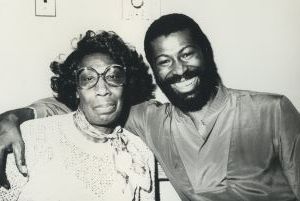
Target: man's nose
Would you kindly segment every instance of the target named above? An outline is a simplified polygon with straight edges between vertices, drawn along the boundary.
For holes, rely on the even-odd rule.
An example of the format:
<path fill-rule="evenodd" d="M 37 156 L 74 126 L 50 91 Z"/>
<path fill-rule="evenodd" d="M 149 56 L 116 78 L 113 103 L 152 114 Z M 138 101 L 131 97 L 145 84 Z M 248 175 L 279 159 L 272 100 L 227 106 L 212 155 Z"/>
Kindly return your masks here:
<path fill-rule="evenodd" d="M 177 60 L 173 63 L 173 71 L 172 69 L 173 74 L 179 75 L 183 75 L 186 71 L 187 69 L 186 65 L 181 62 L 183 61 Z"/>
<path fill-rule="evenodd" d="M 106 82 L 104 80 L 102 76 L 100 77 L 99 78 L 99 79 L 95 86 L 95 90 L 97 94 L 97 95 L 104 96 L 110 94 L 110 91 L 108 87 Z"/>

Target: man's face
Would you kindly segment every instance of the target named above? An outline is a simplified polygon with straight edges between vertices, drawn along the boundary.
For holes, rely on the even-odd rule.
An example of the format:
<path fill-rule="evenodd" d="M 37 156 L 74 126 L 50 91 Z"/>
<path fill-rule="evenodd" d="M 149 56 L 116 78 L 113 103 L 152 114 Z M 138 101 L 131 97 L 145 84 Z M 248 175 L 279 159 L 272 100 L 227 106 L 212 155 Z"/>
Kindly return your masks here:
<path fill-rule="evenodd" d="M 200 47 L 193 40 L 189 30 L 186 30 L 174 32 L 166 36 L 160 36 L 151 42 L 151 49 L 152 55 L 150 63 L 151 63 L 157 83 L 172 103 L 176 106 L 185 111 L 192 111 L 201 109 L 204 104 L 206 104 L 211 94 L 210 78 L 207 72 L 208 67 Z"/>
<path fill-rule="evenodd" d="M 109 126 L 117 121 L 119 116 L 120 116 L 123 105 L 123 86 L 111 86 L 106 83 L 103 79 L 103 77 L 100 77 L 98 82 L 94 87 L 87 89 L 78 89 L 79 99 L 80 97 L 80 102 L 79 106 L 82 110 L 86 117 L 89 122 L 95 126 Z M 98 53 L 87 55 L 82 59 L 81 66 L 86 67 L 91 67 L 99 73 L 103 73 L 108 66 L 115 63 L 110 57 L 104 54 Z"/>

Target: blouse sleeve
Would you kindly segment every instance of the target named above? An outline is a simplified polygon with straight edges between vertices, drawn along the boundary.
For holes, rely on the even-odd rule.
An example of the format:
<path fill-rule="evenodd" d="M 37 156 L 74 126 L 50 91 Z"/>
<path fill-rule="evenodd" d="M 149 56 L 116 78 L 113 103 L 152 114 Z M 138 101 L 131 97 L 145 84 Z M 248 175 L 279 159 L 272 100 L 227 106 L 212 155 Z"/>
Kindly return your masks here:
<path fill-rule="evenodd" d="M 7 201 L 13 201 L 18 200 L 20 194 L 25 186 L 29 180 L 30 176 L 30 172 L 33 166 L 42 156 L 49 155 L 48 151 L 45 147 L 47 140 L 43 134 L 47 129 L 44 129 L 47 127 L 42 127 L 38 124 L 34 123 L 39 120 L 29 120 L 22 124 L 20 128 L 21 128 L 23 139 L 26 145 L 26 154 L 25 152 L 27 166 L 29 171 L 29 176 L 25 177 L 20 174 L 15 164 L 14 155 L 12 154 L 8 154 L 7 159 L 6 169 L 8 178 L 11 184 L 11 189 L 7 190 L 3 188 L 0 188 L 0 200 Z"/>
<path fill-rule="evenodd" d="M 129 136 L 129 141 L 127 147 L 128 151 L 132 157 L 132 162 L 134 163 L 133 168 L 128 172 L 129 179 L 131 178 L 133 183 L 135 183 L 134 186 L 138 186 L 135 193 L 135 197 L 140 197 L 141 200 L 150 201 L 155 200 L 155 188 L 156 190 L 155 181 L 155 162 L 154 155 L 143 141 L 138 137 L 131 134 L 126 136 Z"/>

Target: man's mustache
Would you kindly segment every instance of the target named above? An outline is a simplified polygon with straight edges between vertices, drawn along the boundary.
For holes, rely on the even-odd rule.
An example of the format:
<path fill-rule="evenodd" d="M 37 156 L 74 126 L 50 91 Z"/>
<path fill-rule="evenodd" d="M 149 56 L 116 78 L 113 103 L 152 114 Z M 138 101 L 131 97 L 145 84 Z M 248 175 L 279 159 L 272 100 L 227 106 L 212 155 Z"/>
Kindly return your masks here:
<path fill-rule="evenodd" d="M 180 81 L 182 78 L 187 79 L 189 79 L 200 75 L 200 74 L 199 70 L 188 70 L 183 73 L 185 74 L 179 75 L 175 75 L 177 74 L 169 76 L 163 81 L 167 84 L 173 84 Z"/>

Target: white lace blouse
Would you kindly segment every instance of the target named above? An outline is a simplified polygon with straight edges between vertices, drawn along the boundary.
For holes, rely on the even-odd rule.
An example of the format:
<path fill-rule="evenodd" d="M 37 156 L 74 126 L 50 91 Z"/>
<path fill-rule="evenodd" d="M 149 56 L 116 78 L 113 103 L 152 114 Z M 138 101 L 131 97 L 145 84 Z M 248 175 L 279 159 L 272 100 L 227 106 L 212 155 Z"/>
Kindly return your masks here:
<path fill-rule="evenodd" d="M 94 201 L 111 200 L 118 201 L 145 200 L 149 201 L 155 199 L 154 172 L 154 159 L 153 155 L 140 138 L 119 127 L 107 138 L 94 142 L 88 139 L 89 132 L 92 130 L 85 119 L 82 120 L 82 116 L 76 116 L 76 112 L 70 114 L 51 117 L 29 121 L 22 124 L 21 128 L 26 147 L 26 161 L 29 171 L 29 177 L 25 178 L 18 172 L 12 154 L 8 155 L 7 166 L 8 179 L 11 183 L 11 190 L 0 189 L 0 199 L 4 201 L 12 201 L 16 200 L 25 201 L 80 201 L 85 200 Z"/>

